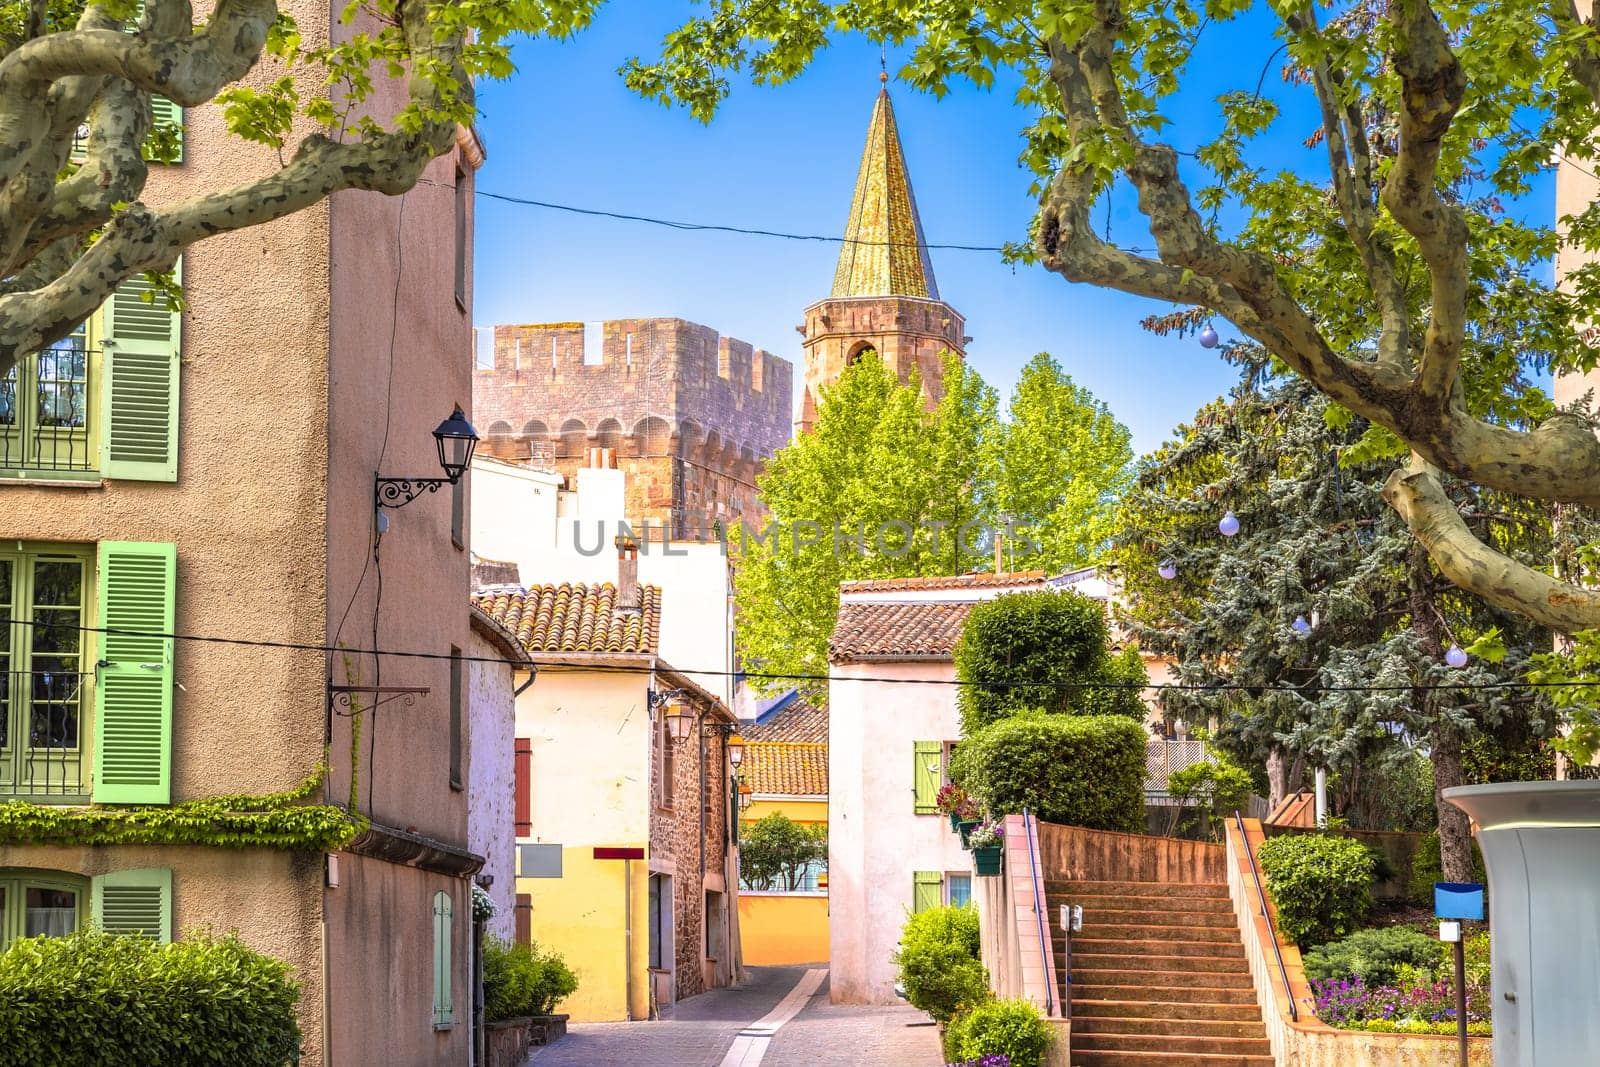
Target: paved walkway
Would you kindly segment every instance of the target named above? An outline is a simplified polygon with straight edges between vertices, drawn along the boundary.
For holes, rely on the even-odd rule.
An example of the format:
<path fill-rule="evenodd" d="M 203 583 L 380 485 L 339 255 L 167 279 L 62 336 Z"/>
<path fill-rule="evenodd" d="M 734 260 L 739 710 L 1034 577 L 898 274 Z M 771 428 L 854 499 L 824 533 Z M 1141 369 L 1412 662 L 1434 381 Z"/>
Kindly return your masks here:
<path fill-rule="evenodd" d="M 943 1063 L 936 1031 L 926 1015 L 904 1004 L 884 1007 L 835 1006 L 828 1003 L 828 985 L 820 967 L 748 967 L 746 982 L 737 988 L 715 990 L 675 1005 L 671 1019 L 657 1022 L 571 1025 L 568 1036 L 548 1048 L 535 1050 L 527 1067 L 856 1067 L 931 1067 Z"/>

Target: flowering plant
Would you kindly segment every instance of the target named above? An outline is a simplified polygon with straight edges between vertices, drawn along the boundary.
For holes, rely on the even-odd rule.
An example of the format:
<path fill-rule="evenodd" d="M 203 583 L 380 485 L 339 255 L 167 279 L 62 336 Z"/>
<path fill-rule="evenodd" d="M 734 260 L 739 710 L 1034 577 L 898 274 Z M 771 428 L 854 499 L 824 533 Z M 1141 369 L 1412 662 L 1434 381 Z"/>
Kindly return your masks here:
<path fill-rule="evenodd" d="M 1004 829 L 1001 821 L 994 819 L 989 819 L 981 822 L 969 832 L 967 839 L 968 847 L 972 849 L 1002 845 L 1004 840 Z"/>
<path fill-rule="evenodd" d="M 1358 975 L 1344 979 L 1323 979 L 1312 982 L 1316 1015 L 1323 1021 L 1336 1028 L 1374 1032 L 1424 1033 L 1455 1033 L 1457 1028 L 1454 989 L 1451 981 L 1369 987 Z M 1469 983 L 1467 989 L 1468 1033 L 1490 1034 L 1490 1016 L 1487 987 Z"/>
<path fill-rule="evenodd" d="M 968 1060 L 948 1064 L 944 1067 L 1010 1067 L 1010 1058 L 1004 1054 L 997 1053 L 984 1056 L 978 1059 Z"/>
<path fill-rule="evenodd" d="M 472 888 L 472 907 L 474 920 L 478 922 L 485 922 L 496 913 L 497 908 L 490 894 L 481 886 L 474 884 Z"/>
<path fill-rule="evenodd" d="M 977 803 L 962 786 L 951 783 L 940 788 L 935 799 L 936 808 L 942 814 L 949 815 L 953 814 L 963 821 L 977 819 L 980 813 Z"/>

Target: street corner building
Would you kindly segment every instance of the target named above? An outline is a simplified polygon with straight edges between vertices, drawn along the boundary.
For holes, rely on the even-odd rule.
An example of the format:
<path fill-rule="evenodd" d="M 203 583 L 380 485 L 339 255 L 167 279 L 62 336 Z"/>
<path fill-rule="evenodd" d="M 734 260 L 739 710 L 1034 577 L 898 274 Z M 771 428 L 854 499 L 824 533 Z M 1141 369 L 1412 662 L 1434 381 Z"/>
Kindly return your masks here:
<path fill-rule="evenodd" d="M 656 1018 L 677 1001 L 735 981 L 741 970 L 734 815 L 738 804 L 728 744 L 737 722 L 725 702 L 662 659 L 663 590 L 637 580 L 637 557 L 618 560 L 616 581 L 486 586 L 475 593 L 476 605 L 518 638 L 538 672 L 517 698 L 515 793 L 517 938 L 562 953 L 578 977 L 578 991 L 562 1003 L 574 1022 Z"/>
<path fill-rule="evenodd" d="M 249 946 L 290 963 L 299 984 L 304 1065 L 469 1063 L 471 1052 L 472 879 L 484 862 L 469 846 L 467 781 L 471 751 L 462 652 L 471 647 L 465 479 L 393 511 L 386 535 L 376 520 L 374 473 L 438 477 L 441 463 L 430 430 L 471 398 L 471 189 L 482 146 L 463 128 L 455 151 L 435 161 L 406 200 L 350 191 L 268 225 L 209 239 L 190 249 L 180 263 L 181 314 L 132 279 L 69 340 L 26 358 L 0 386 L 0 650 L 0 795 L 9 815 L 0 848 L 0 944 L 20 936 L 66 933 L 90 924 L 167 941 L 195 929 L 234 930 Z M 271 150 L 229 138 L 219 108 L 185 113 L 181 161 L 154 166 L 144 198 L 156 205 L 277 170 Z M 222 823 L 178 826 L 183 804 L 219 797 L 231 808 L 306 805 L 333 828 L 327 847 L 292 832 L 274 841 Z M 307 46 L 347 32 L 322 5 L 291 1 Z M 153 843 L 130 844 L 86 817 L 114 809 L 137 812 Z M 372 650 L 422 650 L 431 658 L 388 657 Z"/>
<path fill-rule="evenodd" d="M 963 904 L 972 898 L 971 859 L 936 808 L 937 791 L 949 780 L 950 758 L 961 736 L 953 651 L 974 604 L 1008 593 L 1048 589 L 1043 571 L 1006 574 L 975 573 L 963 576 L 846 581 L 840 585 L 840 604 L 829 646 L 828 785 L 829 811 L 830 996 L 836 1004 L 896 1004 L 894 954 L 906 914 L 942 904 Z"/>

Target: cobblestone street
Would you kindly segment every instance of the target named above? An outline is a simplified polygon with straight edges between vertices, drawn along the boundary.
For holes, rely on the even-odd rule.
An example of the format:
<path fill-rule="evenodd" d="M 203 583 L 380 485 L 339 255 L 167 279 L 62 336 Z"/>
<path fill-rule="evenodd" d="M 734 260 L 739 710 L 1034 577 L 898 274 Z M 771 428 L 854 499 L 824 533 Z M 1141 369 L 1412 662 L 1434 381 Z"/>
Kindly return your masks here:
<path fill-rule="evenodd" d="M 850 1067 L 872 1065 L 887 1067 L 934 1067 L 942 1062 L 936 1029 L 926 1015 L 904 1004 L 884 1007 L 854 1007 L 829 1005 L 826 975 L 804 967 L 749 967 L 747 981 L 736 989 L 715 990 L 676 1005 L 671 1018 L 660 1022 L 573 1025 L 568 1036 L 549 1048 L 534 1051 L 528 1067 Z"/>

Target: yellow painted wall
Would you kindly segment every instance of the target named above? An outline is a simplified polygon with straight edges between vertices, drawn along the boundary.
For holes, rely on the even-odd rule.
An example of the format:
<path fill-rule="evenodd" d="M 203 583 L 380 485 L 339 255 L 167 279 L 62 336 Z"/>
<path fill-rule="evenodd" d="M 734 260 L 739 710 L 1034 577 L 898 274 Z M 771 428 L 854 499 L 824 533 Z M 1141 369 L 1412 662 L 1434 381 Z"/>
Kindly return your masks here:
<path fill-rule="evenodd" d="M 579 1023 L 647 1018 L 649 1007 L 647 963 L 648 949 L 648 862 L 635 860 L 626 864 L 631 872 L 632 945 L 628 954 L 634 979 L 631 995 L 623 962 L 628 943 L 624 905 L 625 898 L 624 861 L 593 859 L 593 845 L 564 847 L 562 878 L 518 878 L 517 892 L 530 894 L 532 936 L 541 949 L 560 952 L 578 979 L 578 989 L 557 1008 Z"/>
<path fill-rule="evenodd" d="M 743 890 L 739 893 L 739 916 L 744 962 L 748 965 L 783 965 L 827 962 L 829 955 L 828 902 L 826 894 L 766 893 Z"/>
<path fill-rule="evenodd" d="M 826 962 L 829 957 L 828 899 L 826 894 L 771 894 L 740 889 L 739 897 L 739 918 L 744 961 L 748 965 L 784 965 Z M 826 824 L 828 817 L 827 800 L 787 798 L 752 800 L 750 807 L 741 813 L 741 822 L 747 825 L 774 813 L 781 813 L 800 824 Z"/>
<path fill-rule="evenodd" d="M 531 836 L 518 840 L 563 845 L 563 869 L 561 878 L 517 878 L 517 892 L 531 895 L 531 936 L 540 947 L 560 952 L 579 980 L 578 990 L 558 1007 L 579 1023 L 648 1017 L 648 861 L 632 861 L 632 989 L 625 966 L 624 861 L 593 859 L 595 846 L 649 847 L 650 725 L 646 699 L 649 675 L 615 671 L 581 671 L 546 668 L 518 700 L 516 736 L 531 738 Z"/>
<path fill-rule="evenodd" d="M 741 823 L 753 823 L 770 814 L 781 812 L 797 823 L 818 823 L 825 824 L 828 820 L 828 807 L 826 799 L 813 800 L 786 797 L 781 799 L 753 799 L 749 808 L 741 812 Z"/>

